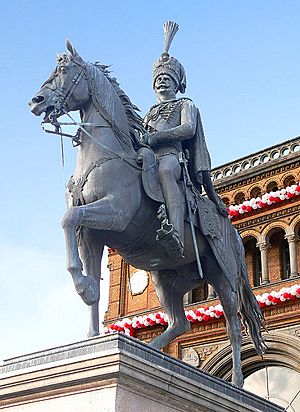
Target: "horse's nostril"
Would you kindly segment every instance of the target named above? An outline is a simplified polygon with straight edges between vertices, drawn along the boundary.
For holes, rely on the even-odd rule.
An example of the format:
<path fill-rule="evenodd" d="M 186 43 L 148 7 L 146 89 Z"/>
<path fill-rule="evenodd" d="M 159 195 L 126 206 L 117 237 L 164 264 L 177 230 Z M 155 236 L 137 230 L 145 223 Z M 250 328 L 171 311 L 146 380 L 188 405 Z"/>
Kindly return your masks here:
<path fill-rule="evenodd" d="M 42 96 L 35 96 L 34 98 L 33 96 L 32 102 L 35 103 L 40 103 L 44 101 L 44 97 Z"/>

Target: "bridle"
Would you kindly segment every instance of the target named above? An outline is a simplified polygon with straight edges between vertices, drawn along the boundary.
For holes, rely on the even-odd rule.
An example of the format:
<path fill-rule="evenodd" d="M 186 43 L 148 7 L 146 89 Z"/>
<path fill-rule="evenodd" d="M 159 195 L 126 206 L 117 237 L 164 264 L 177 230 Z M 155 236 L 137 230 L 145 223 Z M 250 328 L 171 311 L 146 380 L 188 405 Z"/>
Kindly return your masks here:
<path fill-rule="evenodd" d="M 59 97 L 53 109 L 48 117 L 50 124 L 54 126 L 55 130 L 49 130 L 44 126 L 49 122 L 42 121 L 41 124 L 43 130 L 47 133 L 54 134 L 58 135 L 62 137 L 68 137 L 72 139 L 72 143 L 74 147 L 75 147 L 81 144 L 80 139 L 80 134 L 81 130 L 87 133 L 83 126 L 97 126 L 93 123 L 79 123 L 71 118 L 72 122 L 60 122 L 56 119 L 62 115 L 65 114 L 71 117 L 67 111 L 67 104 L 75 90 L 84 76 L 87 80 L 86 66 L 80 63 L 73 59 L 72 62 L 76 64 L 79 68 L 72 79 L 70 88 L 62 91 L 64 92 L 59 91 L 55 80 L 57 75 L 55 73 L 48 81 L 42 85 L 59 95 Z M 62 132 L 61 126 L 65 126 L 66 125 L 75 125 L 79 127 L 75 135 L 68 134 Z"/>
<path fill-rule="evenodd" d="M 91 87 L 93 80 L 88 74 L 87 69 L 87 65 L 78 61 L 74 56 L 71 61 L 77 65 L 79 69 L 76 72 L 71 81 L 71 86 L 62 92 L 58 90 L 57 85 L 55 81 L 56 73 L 42 86 L 46 87 L 58 94 L 59 97 L 52 111 L 48 116 L 49 121 L 52 126 L 54 126 L 54 130 L 49 130 L 44 127 L 49 122 L 42 121 L 41 124 L 43 130 L 47 133 L 59 135 L 61 137 L 62 153 L 63 151 L 62 137 L 67 137 L 72 139 L 72 143 L 74 147 L 78 146 L 82 143 L 80 137 L 82 132 L 90 138 L 95 143 L 107 152 L 109 156 L 106 160 L 115 159 L 121 159 L 136 169 L 141 170 L 140 166 L 136 165 L 136 156 L 130 156 L 119 153 L 109 148 L 101 142 L 94 138 L 94 136 L 85 129 L 84 126 L 90 126 L 106 128 L 111 128 L 116 135 L 117 136 L 124 136 L 128 139 L 131 139 L 126 133 L 118 128 L 118 127 L 103 109 L 95 105 L 94 92 L 93 87 Z M 91 97 L 92 103 L 95 108 L 106 121 L 108 124 L 106 125 L 94 123 L 78 122 L 67 112 L 67 105 L 76 88 L 84 77 L 87 80 L 89 91 Z M 76 125 L 78 129 L 75 135 L 63 133 L 61 127 L 66 125 Z M 71 122 L 60 122 L 56 119 L 65 113 L 71 120 Z"/>
<path fill-rule="evenodd" d="M 67 105 L 69 100 L 76 88 L 79 84 L 83 76 L 87 77 L 86 76 L 86 70 L 85 65 L 78 62 L 74 59 L 71 61 L 76 64 L 80 69 L 76 72 L 74 76 L 71 80 L 71 85 L 69 89 L 63 88 L 63 91 L 59 91 L 57 86 L 56 79 L 57 73 L 54 73 L 50 79 L 42 85 L 51 90 L 55 92 L 59 97 L 55 105 L 53 110 L 49 116 L 50 121 L 56 120 L 59 115 L 65 114 Z"/>

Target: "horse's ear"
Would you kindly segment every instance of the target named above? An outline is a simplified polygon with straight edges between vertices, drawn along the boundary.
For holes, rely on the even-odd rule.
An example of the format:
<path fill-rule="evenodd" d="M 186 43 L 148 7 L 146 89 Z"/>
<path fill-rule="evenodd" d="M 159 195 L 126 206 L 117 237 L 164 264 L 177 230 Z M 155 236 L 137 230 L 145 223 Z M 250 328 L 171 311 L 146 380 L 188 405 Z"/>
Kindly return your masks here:
<path fill-rule="evenodd" d="M 68 51 L 69 51 L 72 56 L 78 55 L 77 51 L 76 50 L 70 41 L 70 40 L 67 39 L 66 42 L 66 47 Z"/>

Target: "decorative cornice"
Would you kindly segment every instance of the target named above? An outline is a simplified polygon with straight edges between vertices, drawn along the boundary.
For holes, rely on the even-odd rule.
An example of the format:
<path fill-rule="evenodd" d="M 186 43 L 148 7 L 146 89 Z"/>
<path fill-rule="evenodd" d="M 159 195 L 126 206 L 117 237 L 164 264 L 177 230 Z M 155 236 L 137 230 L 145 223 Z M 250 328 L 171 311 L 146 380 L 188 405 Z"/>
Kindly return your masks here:
<path fill-rule="evenodd" d="M 295 212 L 299 213 L 299 204 L 295 205 L 295 206 L 287 208 L 276 210 L 275 212 L 267 214 L 261 214 L 256 216 L 252 219 L 247 220 L 242 222 L 233 222 L 234 225 L 239 231 L 253 226 L 256 226 L 263 223 L 271 221 L 283 216 L 288 216 L 294 214 Z"/>
<path fill-rule="evenodd" d="M 261 170 L 268 169 L 275 164 L 277 167 L 278 163 L 285 162 L 290 159 L 299 158 L 300 144 L 300 136 L 282 143 L 265 149 L 221 166 L 213 169 L 212 172 L 212 178 L 217 186 L 220 182 L 221 186 L 230 180 L 243 177 L 245 174 L 249 175 L 253 173 L 257 174 Z"/>
<path fill-rule="evenodd" d="M 152 313 L 142 316 L 136 316 L 131 319 L 129 318 L 124 318 L 104 328 L 104 333 L 109 333 L 117 331 L 122 332 L 133 337 L 136 330 L 154 326 L 155 325 L 168 325 L 168 317 L 164 312 L 160 311 L 156 313 Z M 293 301 L 300 298 L 300 284 L 294 284 L 294 285 L 280 289 L 280 291 L 273 291 L 264 293 L 255 297 L 258 303 L 261 308 L 274 306 L 287 301 Z M 205 323 L 213 321 L 216 319 L 223 318 L 224 314 L 223 308 L 221 304 L 218 304 L 214 306 L 202 307 L 185 311 L 186 319 L 191 322 L 196 322 Z"/>
<path fill-rule="evenodd" d="M 214 185 L 216 189 L 219 194 L 225 193 L 238 188 L 247 185 L 272 177 L 284 172 L 295 169 L 300 167 L 300 162 L 297 157 L 293 159 L 293 162 L 285 163 L 284 166 L 273 165 L 273 167 L 267 171 L 259 171 L 257 170 L 255 175 L 250 177 L 245 174 L 241 176 L 236 176 L 235 180 L 230 182 L 226 181 L 220 182 L 221 184 L 214 180 Z"/>
<path fill-rule="evenodd" d="M 253 212 L 262 209 L 268 208 L 274 206 L 274 204 L 278 204 L 286 201 L 290 201 L 300 195 L 300 183 L 292 185 L 282 189 L 263 194 L 261 197 L 251 198 L 250 200 L 246 200 L 239 204 L 235 205 L 230 205 L 228 208 L 230 218 L 239 218 L 246 213 Z"/>

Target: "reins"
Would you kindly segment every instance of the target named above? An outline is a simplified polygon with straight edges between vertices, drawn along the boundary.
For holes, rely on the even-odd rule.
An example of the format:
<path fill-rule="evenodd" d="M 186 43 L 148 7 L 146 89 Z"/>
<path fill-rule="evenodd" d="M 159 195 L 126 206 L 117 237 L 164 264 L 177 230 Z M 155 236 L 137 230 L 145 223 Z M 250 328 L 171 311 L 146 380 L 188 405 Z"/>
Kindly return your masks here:
<path fill-rule="evenodd" d="M 122 154 L 119 153 L 109 148 L 105 145 L 94 138 L 94 136 L 85 129 L 84 126 L 89 126 L 105 128 L 111 128 L 116 136 L 122 136 L 131 139 L 125 132 L 120 130 L 117 126 L 95 103 L 94 92 L 94 88 L 91 88 L 91 83 L 93 83 L 94 79 L 89 77 L 86 69 L 86 65 L 82 65 L 74 60 L 72 61 L 81 68 L 80 72 L 74 76 L 70 89 L 63 94 L 60 93 L 54 89 L 52 90 L 61 95 L 52 112 L 48 117 L 51 124 L 56 129 L 50 130 L 45 128 L 46 121 L 41 122 L 41 127 L 46 133 L 59 135 L 61 139 L 62 153 L 62 161 L 64 165 L 63 143 L 61 137 L 67 137 L 72 139 L 72 143 L 74 147 L 79 146 L 81 143 L 80 136 L 81 132 L 85 133 L 92 141 L 106 151 L 110 156 L 107 160 L 114 159 L 119 159 L 125 162 L 137 170 L 141 171 L 141 167 L 137 163 L 137 158 Z M 90 96 L 91 94 L 92 105 L 107 122 L 109 125 L 87 122 L 77 122 L 65 109 L 67 103 L 75 89 L 81 81 L 84 73 L 87 80 Z M 68 134 L 63 132 L 61 126 L 70 126 L 75 124 L 78 128 L 78 129 L 75 135 Z M 61 122 L 57 121 L 57 118 L 65 113 L 73 122 Z"/>

